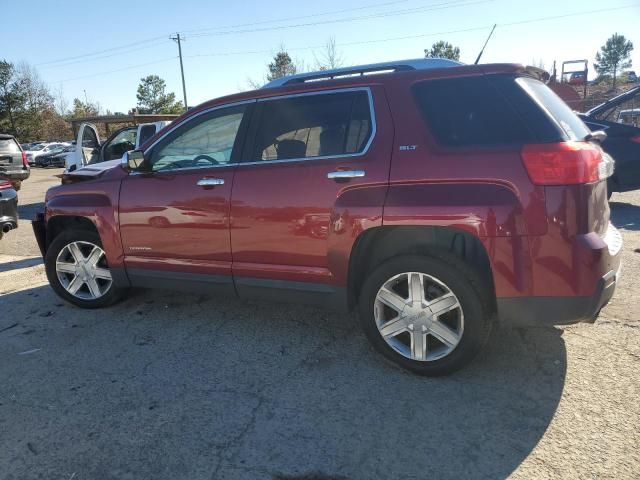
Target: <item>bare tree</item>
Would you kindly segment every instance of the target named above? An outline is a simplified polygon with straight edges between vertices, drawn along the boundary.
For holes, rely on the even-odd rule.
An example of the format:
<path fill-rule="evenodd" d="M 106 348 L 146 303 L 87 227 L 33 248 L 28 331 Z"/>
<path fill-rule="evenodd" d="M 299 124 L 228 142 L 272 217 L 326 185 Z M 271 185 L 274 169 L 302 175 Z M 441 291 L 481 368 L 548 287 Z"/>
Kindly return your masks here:
<path fill-rule="evenodd" d="M 336 44 L 335 37 L 330 37 L 327 41 L 323 49 L 318 56 L 314 53 L 315 65 L 318 70 L 329 70 L 341 67 L 344 63 L 344 58 L 341 52 L 338 51 Z"/>
<path fill-rule="evenodd" d="M 56 111 L 59 115 L 63 117 L 69 113 L 69 109 L 70 103 L 68 99 L 64 94 L 64 90 L 61 84 L 53 91 L 54 101 L 54 106 Z"/>

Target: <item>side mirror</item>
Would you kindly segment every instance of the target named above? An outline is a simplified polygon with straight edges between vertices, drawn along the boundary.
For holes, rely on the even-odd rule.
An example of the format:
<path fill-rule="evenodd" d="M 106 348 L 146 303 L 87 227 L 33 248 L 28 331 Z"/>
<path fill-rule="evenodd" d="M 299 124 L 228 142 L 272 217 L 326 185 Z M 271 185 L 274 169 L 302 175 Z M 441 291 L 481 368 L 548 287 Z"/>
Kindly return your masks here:
<path fill-rule="evenodd" d="M 142 150 L 134 150 L 125 152 L 122 158 L 122 163 L 125 168 L 129 170 L 133 171 L 137 170 L 141 168 L 144 162 L 144 156 Z"/>

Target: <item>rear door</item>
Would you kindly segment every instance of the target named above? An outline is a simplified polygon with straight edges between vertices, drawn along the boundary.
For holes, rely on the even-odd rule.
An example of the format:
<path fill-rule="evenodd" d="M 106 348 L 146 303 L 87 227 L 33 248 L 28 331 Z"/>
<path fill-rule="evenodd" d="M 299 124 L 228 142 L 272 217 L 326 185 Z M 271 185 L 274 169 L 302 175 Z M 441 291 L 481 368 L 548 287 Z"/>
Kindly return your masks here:
<path fill-rule="evenodd" d="M 237 290 L 240 296 L 264 295 L 265 287 L 323 292 L 328 284 L 340 284 L 344 275 L 332 268 L 333 263 L 345 266 L 349 259 L 329 258 L 330 241 L 352 243 L 361 229 L 361 223 L 381 221 L 385 190 L 387 185 L 393 131 L 382 87 L 363 87 L 259 99 L 247 137 L 251 140 L 246 148 L 235 176 L 231 207 L 232 225 L 233 272 Z M 373 193 L 358 202 L 351 210 L 337 211 L 336 207 L 347 193 L 366 186 L 379 186 L 377 198 Z M 361 219 L 358 208 L 367 209 L 368 218 Z"/>

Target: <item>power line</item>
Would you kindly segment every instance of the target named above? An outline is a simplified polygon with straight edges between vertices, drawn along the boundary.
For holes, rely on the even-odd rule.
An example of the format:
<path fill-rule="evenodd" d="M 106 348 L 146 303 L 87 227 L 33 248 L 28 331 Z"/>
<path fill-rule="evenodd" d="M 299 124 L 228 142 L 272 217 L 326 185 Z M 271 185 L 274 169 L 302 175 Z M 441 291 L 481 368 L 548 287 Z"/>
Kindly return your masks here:
<path fill-rule="evenodd" d="M 416 7 L 409 9 L 405 9 L 362 16 L 303 23 L 285 25 L 252 29 L 235 30 L 219 31 L 207 33 L 193 34 L 189 36 L 192 38 L 197 37 L 230 35 L 287 29 L 331 24 L 365 20 L 413 14 L 459 7 L 475 5 L 492 2 L 496 0 L 476 0 L 463 3 L 459 1 L 442 3 L 425 7 Z"/>
<path fill-rule="evenodd" d="M 120 50 L 135 46 L 160 40 L 161 39 L 166 39 L 166 36 L 158 36 L 160 37 L 155 37 L 144 40 L 142 40 L 128 44 L 110 48 L 90 53 L 87 53 L 70 57 L 63 58 L 39 63 L 34 66 L 40 66 L 69 61 L 86 57 L 98 55 L 104 53 Z"/>
<path fill-rule="evenodd" d="M 80 59 L 63 63 L 54 64 L 50 65 L 46 65 L 42 68 L 53 68 L 64 67 L 80 63 L 85 63 L 112 57 L 114 56 L 126 54 L 155 47 L 162 42 L 158 42 L 153 44 L 130 49 L 123 51 L 119 51 L 105 55 L 99 56 L 92 58 L 84 59 Z"/>
<path fill-rule="evenodd" d="M 335 46 L 342 47 L 379 43 L 391 41 L 406 40 L 418 38 L 432 37 L 453 34 L 484 30 L 488 29 L 493 25 L 486 25 L 476 27 L 423 34 L 408 35 L 395 37 L 389 37 L 377 39 L 340 43 Z M 225 52 L 221 52 L 206 54 L 197 54 L 185 56 L 185 58 L 203 57 L 224 56 L 244 55 L 253 54 L 270 54 L 274 51 L 272 50 L 257 50 L 247 51 Z M 287 47 L 287 51 L 308 50 L 319 48 L 325 48 L 324 44 L 297 47 Z"/>
<path fill-rule="evenodd" d="M 570 13 L 502 23 L 497 24 L 497 29 L 513 26 L 579 16 L 622 10 L 637 7 L 636 5 L 625 5 L 617 7 L 597 9 L 579 12 L 574 12 Z M 459 33 L 488 29 L 491 25 L 471 27 L 471 28 L 442 32 L 412 35 L 399 37 L 393 37 L 378 39 L 337 44 L 337 46 L 348 46 L 408 39 Z M 51 83 L 61 83 L 74 80 L 93 77 L 117 72 L 177 59 L 173 56 L 151 62 L 133 65 L 118 69 L 67 79 L 55 81 Z M 188 58 L 197 57 L 239 55 L 259 53 L 271 53 L 272 51 L 267 51 L 221 52 L 218 53 L 189 55 Z M 300 50 L 307 49 L 320 48 L 323 46 L 319 45 L 317 46 L 295 47 L 287 50 Z"/>
<path fill-rule="evenodd" d="M 184 30 L 183 33 L 195 33 L 204 31 L 208 31 L 229 29 L 260 25 L 285 21 L 298 20 L 306 18 L 312 18 L 320 16 L 332 15 L 336 14 L 375 8 L 397 4 L 401 3 L 405 3 L 410 0 L 396 0 L 394 1 L 367 5 L 358 7 L 311 14 L 267 20 L 255 22 L 231 25 L 219 27 L 211 27 L 188 30 Z M 465 0 L 457 0 L 461 2 Z"/>
<path fill-rule="evenodd" d="M 107 58 L 114 55 L 132 52 L 138 50 L 130 48 L 147 43 L 159 44 L 161 40 L 167 39 L 165 35 L 162 36 L 152 37 L 127 44 L 93 52 L 89 52 L 84 54 L 52 60 L 35 64 L 37 67 L 68 62 L 65 64 L 81 63 L 83 58 L 93 57 L 105 53 L 117 51 L 117 53 L 92 59 Z M 306 18 L 311 18 L 315 17 L 381 7 L 401 3 L 405 3 L 410 0 L 396 0 L 387 2 L 339 10 L 292 17 L 287 17 L 250 23 L 231 25 L 216 27 L 218 29 L 229 29 L 248 26 L 259 25 Z M 183 32 L 195 32 L 208 31 L 213 30 L 210 28 L 203 29 L 185 30 Z M 459 3 L 466 0 L 456 0 L 448 3 Z M 206 36 L 203 33 L 196 36 Z M 75 62 L 69 62 L 75 60 Z"/>
<path fill-rule="evenodd" d="M 335 44 L 340 47 L 369 44 L 428 37 L 432 37 L 490 29 L 493 25 L 490 24 L 481 26 L 461 29 L 422 34 L 409 35 L 368 40 L 350 42 Z M 557 15 L 497 24 L 497 29 L 501 28 L 564 18 L 620 10 L 635 7 L 635 5 L 627 5 L 618 7 L 598 9 L 594 10 Z M 203 57 L 244 55 L 255 54 L 271 54 L 274 50 L 251 50 L 247 51 L 225 52 L 219 52 L 207 54 L 197 54 L 186 56 L 186 58 Z M 310 50 L 324 47 L 324 45 L 310 45 L 312 46 L 292 47 L 287 47 L 287 51 L 306 50 Z"/>
<path fill-rule="evenodd" d="M 160 63 L 164 62 L 178 58 L 177 56 L 168 57 L 147 63 L 133 65 L 113 70 L 100 72 L 92 74 L 76 77 L 54 81 L 50 83 L 62 83 L 75 80 L 94 77 L 118 72 L 137 68 L 141 67 Z"/>

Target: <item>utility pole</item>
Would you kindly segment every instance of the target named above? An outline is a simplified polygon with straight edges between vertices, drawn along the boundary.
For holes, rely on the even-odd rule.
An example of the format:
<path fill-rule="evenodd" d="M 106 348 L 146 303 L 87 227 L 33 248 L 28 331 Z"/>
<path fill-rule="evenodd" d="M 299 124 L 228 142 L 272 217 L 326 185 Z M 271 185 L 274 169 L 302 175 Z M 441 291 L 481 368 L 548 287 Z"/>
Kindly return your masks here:
<path fill-rule="evenodd" d="M 183 94 L 185 111 L 187 110 L 187 101 L 186 88 L 184 74 L 182 54 L 181 47 L 181 38 L 178 32 L 175 37 L 169 37 L 173 40 L 177 42 L 179 51 L 179 56 L 181 73 L 183 90 Z"/>

